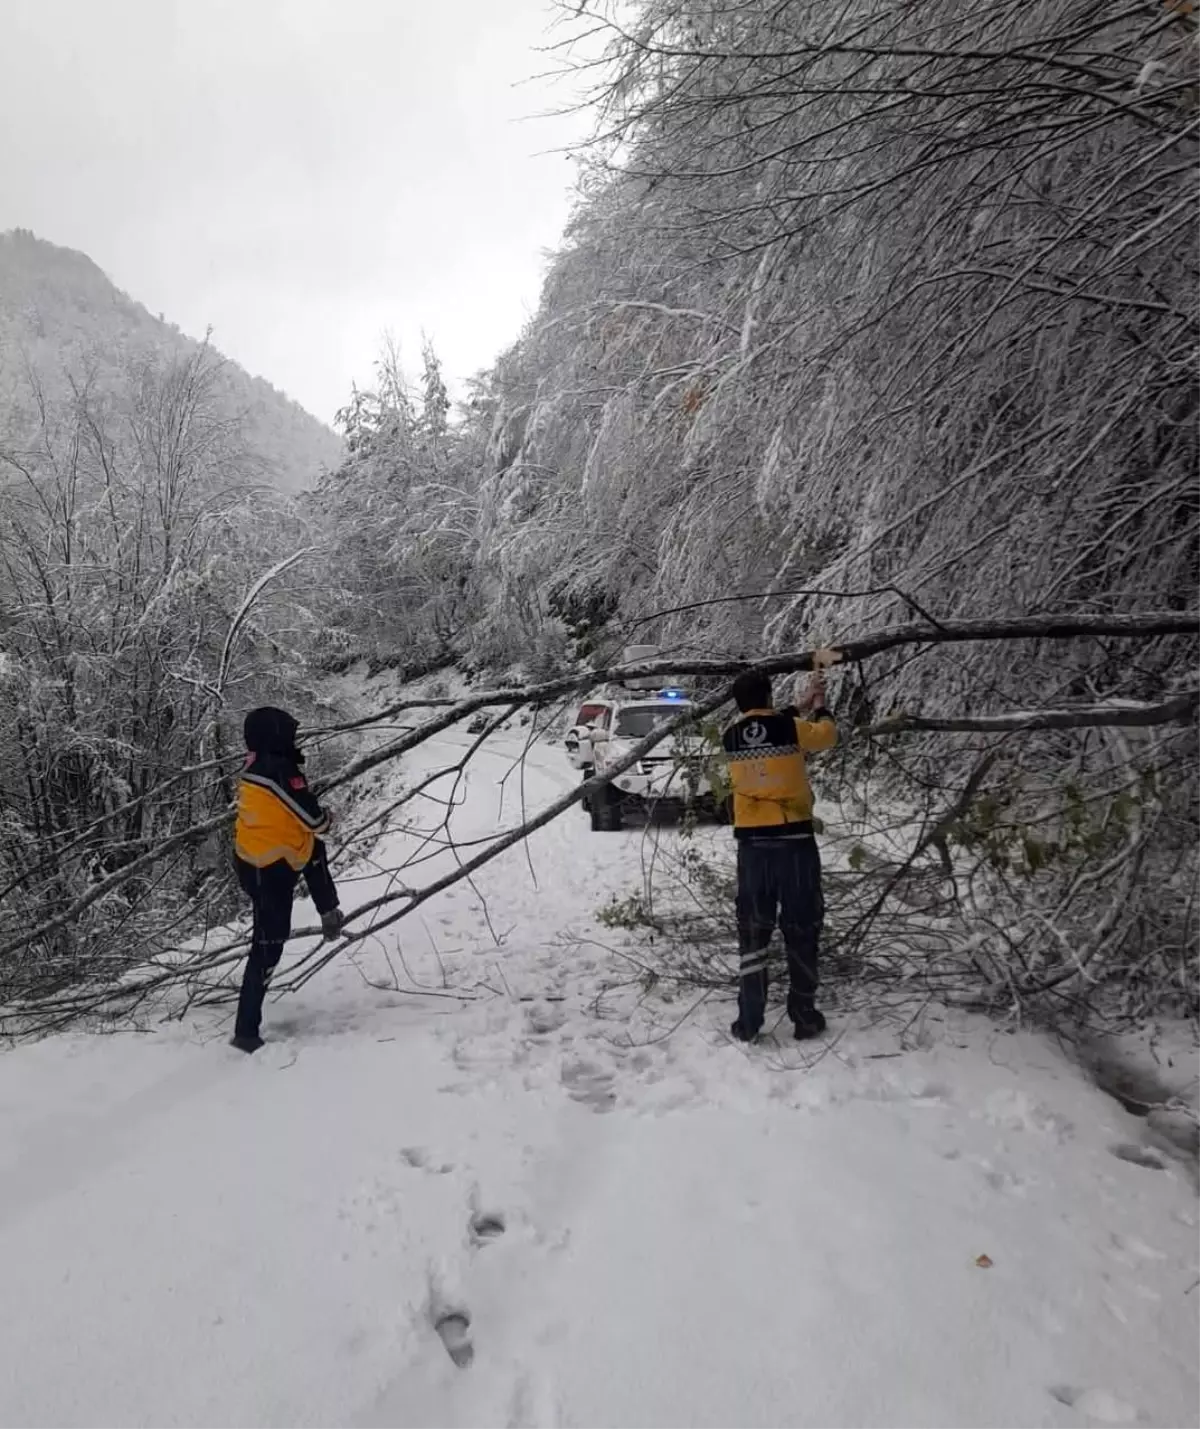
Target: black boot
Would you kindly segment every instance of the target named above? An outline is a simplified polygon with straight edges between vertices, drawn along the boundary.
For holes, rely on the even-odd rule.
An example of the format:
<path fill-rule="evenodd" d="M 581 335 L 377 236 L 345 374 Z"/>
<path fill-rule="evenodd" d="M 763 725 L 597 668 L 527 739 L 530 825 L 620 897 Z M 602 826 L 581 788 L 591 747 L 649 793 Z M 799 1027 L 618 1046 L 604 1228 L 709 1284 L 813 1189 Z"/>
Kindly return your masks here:
<path fill-rule="evenodd" d="M 820 1011 L 813 1006 L 798 1008 L 794 1021 L 794 1035 L 796 1040 L 807 1040 L 821 1035 L 826 1029 L 826 1019 Z"/>
<path fill-rule="evenodd" d="M 753 1031 L 749 1030 L 740 1018 L 731 1023 L 731 1033 L 736 1040 L 745 1043 L 749 1043 L 755 1040 L 758 1034 L 757 1030 Z"/>
<path fill-rule="evenodd" d="M 252 1054 L 261 1048 L 264 1044 L 264 1039 L 257 1035 L 248 1035 L 235 1034 L 231 1041 L 230 1045 L 247 1054 Z"/>

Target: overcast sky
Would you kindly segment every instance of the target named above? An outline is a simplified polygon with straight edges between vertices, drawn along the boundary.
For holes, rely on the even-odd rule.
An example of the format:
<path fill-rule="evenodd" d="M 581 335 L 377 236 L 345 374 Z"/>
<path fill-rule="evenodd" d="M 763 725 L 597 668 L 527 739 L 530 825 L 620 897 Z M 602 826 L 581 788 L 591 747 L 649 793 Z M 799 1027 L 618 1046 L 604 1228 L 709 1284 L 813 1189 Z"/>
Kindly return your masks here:
<path fill-rule="evenodd" d="M 211 324 L 219 348 L 329 421 L 355 379 L 368 381 L 383 331 L 392 330 L 415 368 L 422 328 L 432 336 L 450 374 L 460 379 L 488 363 L 516 334 L 536 302 L 545 249 L 555 244 L 567 218 L 574 164 L 558 150 L 583 133 L 583 118 L 536 118 L 567 103 L 572 91 L 526 80 L 553 64 L 535 49 L 557 38 L 547 0 L 0 0 L 0 229 L 18 226 L 88 254 L 121 289 L 197 337 Z"/>

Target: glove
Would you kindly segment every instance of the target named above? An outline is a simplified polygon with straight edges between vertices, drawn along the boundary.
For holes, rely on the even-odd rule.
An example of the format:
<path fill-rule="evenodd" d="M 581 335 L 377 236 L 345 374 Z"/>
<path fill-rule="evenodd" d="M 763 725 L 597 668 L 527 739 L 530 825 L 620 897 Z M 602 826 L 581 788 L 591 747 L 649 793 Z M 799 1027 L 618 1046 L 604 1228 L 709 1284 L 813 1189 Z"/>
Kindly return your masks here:
<path fill-rule="evenodd" d="M 328 940 L 334 940 L 340 933 L 345 921 L 344 916 L 340 908 L 336 906 L 321 915 L 321 922 L 323 937 Z"/>

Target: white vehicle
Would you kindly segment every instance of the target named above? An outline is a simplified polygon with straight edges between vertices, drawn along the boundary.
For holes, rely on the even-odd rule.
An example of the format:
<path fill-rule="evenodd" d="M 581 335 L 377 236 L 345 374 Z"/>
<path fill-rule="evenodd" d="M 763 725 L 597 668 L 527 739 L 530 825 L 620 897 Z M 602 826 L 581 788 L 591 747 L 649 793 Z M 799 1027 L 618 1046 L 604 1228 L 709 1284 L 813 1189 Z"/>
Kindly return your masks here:
<path fill-rule="evenodd" d="M 664 739 L 639 761 L 583 800 L 594 831 L 620 830 L 626 809 L 695 806 L 714 816 L 720 813 L 711 784 L 704 774 L 704 742 L 698 734 L 681 731 Z M 590 696 L 581 706 L 574 725 L 564 739 L 568 758 L 585 780 L 620 762 L 640 740 L 693 706 L 683 691 L 672 687 L 644 693 L 622 687 Z"/>

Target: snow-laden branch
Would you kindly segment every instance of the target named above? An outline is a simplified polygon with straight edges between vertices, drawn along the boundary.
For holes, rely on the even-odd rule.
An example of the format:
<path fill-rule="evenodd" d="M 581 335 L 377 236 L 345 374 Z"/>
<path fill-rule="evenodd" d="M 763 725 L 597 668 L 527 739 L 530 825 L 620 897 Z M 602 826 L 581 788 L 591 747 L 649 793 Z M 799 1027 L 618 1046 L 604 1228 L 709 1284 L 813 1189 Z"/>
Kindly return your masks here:
<path fill-rule="evenodd" d="M 899 713 L 869 727 L 868 734 L 891 735 L 915 731 L 985 733 L 1028 732 L 1044 730 L 1110 727 L 1147 727 L 1186 722 L 1194 717 L 1200 705 L 1200 690 L 1190 690 L 1160 702 L 1115 701 L 1042 711 L 1017 711 L 978 716 L 926 716 Z"/>
<path fill-rule="evenodd" d="M 76 899 L 59 914 L 27 932 L 0 945 L 0 958 L 38 941 L 74 921 L 81 913 L 130 879 L 145 872 L 166 857 L 189 845 L 199 842 L 213 832 L 232 821 L 232 810 L 227 810 L 162 841 L 157 846 L 114 873 L 94 883 L 90 890 Z"/>
<path fill-rule="evenodd" d="M 260 595 L 273 580 L 314 550 L 306 546 L 277 562 L 255 580 L 247 591 L 229 626 L 223 645 L 216 684 L 216 691 L 222 692 L 226 683 L 236 637 L 249 612 Z"/>
<path fill-rule="evenodd" d="M 666 659 L 607 665 L 531 685 L 503 687 L 466 696 L 414 730 L 351 763 L 321 787 L 323 792 L 338 787 L 405 753 L 474 712 L 494 705 L 542 703 L 601 684 L 636 678 L 733 677 L 751 668 L 775 676 L 813 670 L 813 650 L 802 650 L 760 659 Z M 1200 634 L 1200 613 L 1165 612 L 1130 615 L 1035 616 L 1001 621 L 931 621 L 898 626 L 833 646 L 836 664 L 854 663 L 903 646 L 988 641 L 1082 638 L 1092 636 L 1139 638 Z M 413 704 L 410 699 L 382 709 L 366 723 L 382 723 Z"/>
<path fill-rule="evenodd" d="M 457 702 L 408 733 L 355 761 L 317 788 L 321 794 L 349 783 L 376 768 L 398 758 L 484 707 L 538 704 L 608 681 L 642 677 L 708 676 L 721 681 L 718 692 L 697 702 L 688 712 L 649 735 L 608 771 L 608 779 L 625 771 L 684 724 L 716 711 L 729 699 L 729 678 L 751 668 L 775 675 L 812 670 L 815 650 L 804 650 L 773 656 L 763 661 L 709 660 L 661 660 L 606 666 L 530 685 L 484 691 Z M 834 646 L 835 663 L 856 662 L 904 645 L 1006 640 L 1065 639 L 1098 636 L 1148 639 L 1169 635 L 1195 635 L 1200 628 L 1200 615 L 1168 612 L 1123 616 L 1043 616 L 1003 621 L 947 621 L 899 626 Z M 81 912 L 167 855 L 202 838 L 233 819 L 231 809 L 170 838 L 121 869 L 100 880 L 58 915 L 0 944 L 0 958 L 27 947 L 72 922 Z M 410 899 L 406 906 L 380 926 L 386 926 L 434 894 L 471 873 L 564 812 L 606 781 L 597 775 L 491 845 L 453 873 L 417 893 L 391 895 Z M 373 718 L 384 723 L 394 711 L 387 708 Z"/>

